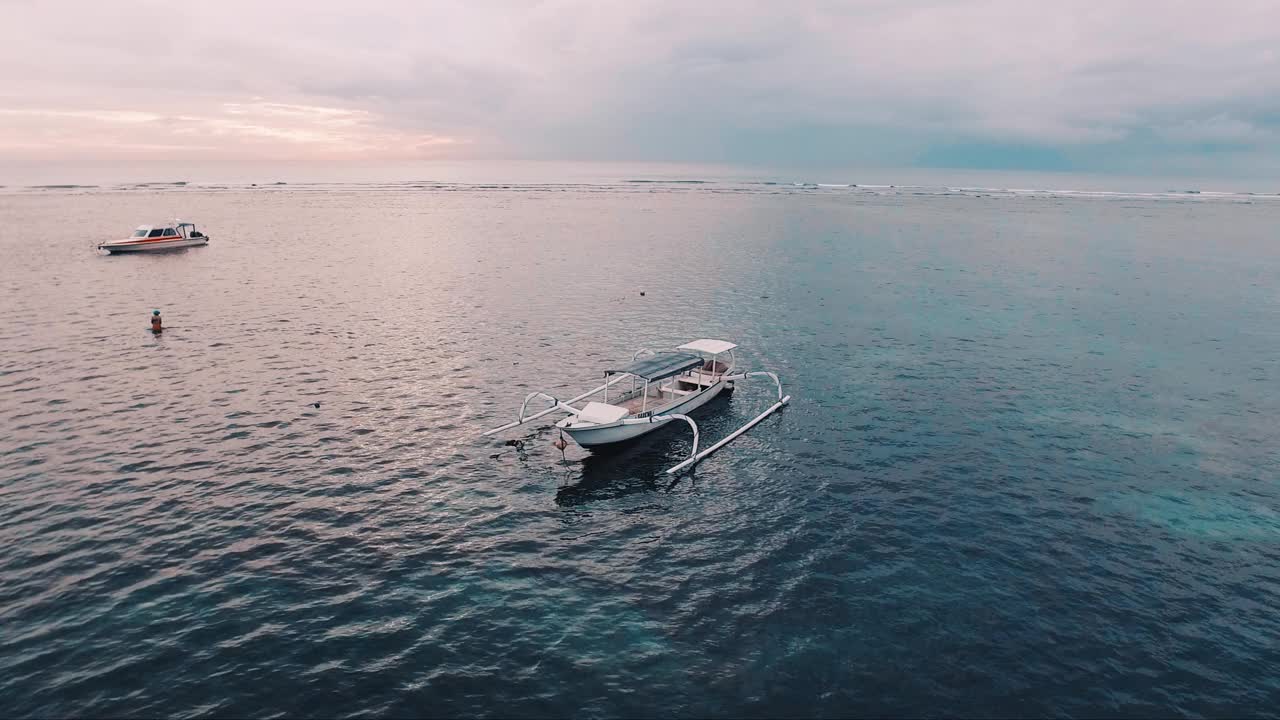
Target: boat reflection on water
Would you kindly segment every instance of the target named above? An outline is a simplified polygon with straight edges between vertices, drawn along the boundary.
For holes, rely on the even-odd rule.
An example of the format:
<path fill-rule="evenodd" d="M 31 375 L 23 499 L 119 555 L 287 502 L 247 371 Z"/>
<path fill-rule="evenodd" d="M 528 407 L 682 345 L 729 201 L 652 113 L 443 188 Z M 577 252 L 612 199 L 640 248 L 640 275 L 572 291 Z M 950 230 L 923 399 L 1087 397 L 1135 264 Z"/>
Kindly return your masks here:
<path fill-rule="evenodd" d="M 673 478 L 652 472 L 647 476 L 621 476 L 615 473 L 626 468 L 626 463 L 609 464 L 612 470 L 608 470 L 603 466 L 598 466 L 589 473 L 584 470 L 583 476 L 578 482 L 560 487 L 555 496 L 556 504 L 567 507 L 620 498 L 639 493 L 672 492 L 683 482 L 691 487 L 693 481 L 692 474 L 688 479 L 677 476 Z M 592 461 L 608 460 L 597 457 L 591 457 Z"/>

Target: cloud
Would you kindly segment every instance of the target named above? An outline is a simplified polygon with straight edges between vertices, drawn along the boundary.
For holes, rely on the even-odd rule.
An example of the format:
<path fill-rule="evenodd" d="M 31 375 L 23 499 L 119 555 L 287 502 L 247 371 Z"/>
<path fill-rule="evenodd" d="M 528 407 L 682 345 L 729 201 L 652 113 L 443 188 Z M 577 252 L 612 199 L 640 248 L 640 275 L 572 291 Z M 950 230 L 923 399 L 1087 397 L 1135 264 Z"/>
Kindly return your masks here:
<path fill-rule="evenodd" d="M 1276 132 L 1274 128 L 1261 127 L 1254 123 L 1236 118 L 1226 113 L 1203 119 L 1187 119 L 1176 124 L 1156 127 L 1155 131 L 1162 138 L 1174 143 L 1222 143 L 1236 145 L 1251 145 L 1276 139 Z"/>
<path fill-rule="evenodd" d="M 380 1 L 322 7 L 298 1 L 193 3 L 126 1 L 111 5 L 66 1 L 0 4 L 0 118 L 0 152 L 55 153 L 61 148 L 104 155 L 147 146 L 280 157 L 514 157 L 742 162 L 838 162 L 908 164 L 939 149 L 1030 148 L 1016 158 L 1120 158 L 1152 151 L 1152 137 L 1169 148 L 1208 153 L 1215 142 L 1253 148 L 1274 161 L 1280 113 L 1280 5 L 1270 0 L 1235 0 L 1231 3 L 1065 0 L 1049 5 L 1018 0 L 811 2 L 793 5 L 765 1 L 602 3 L 581 0 L 442 2 Z"/>
<path fill-rule="evenodd" d="M 124 110 L 72 110 L 41 108 L 0 109 L 0 128 L 6 128 L 13 137 L 0 136 L 0 149 L 33 151 L 94 152 L 110 155 L 135 152 L 154 152 L 204 154 L 229 152 L 244 158 L 296 158 L 302 153 L 327 157 L 357 156 L 365 158 L 384 156 L 432 157 L 465 141 L 446 136 L 386 129 L 378 116 L 367 111 L 307 105 L 254 101 L 188 109 L 173 114 Z"/>

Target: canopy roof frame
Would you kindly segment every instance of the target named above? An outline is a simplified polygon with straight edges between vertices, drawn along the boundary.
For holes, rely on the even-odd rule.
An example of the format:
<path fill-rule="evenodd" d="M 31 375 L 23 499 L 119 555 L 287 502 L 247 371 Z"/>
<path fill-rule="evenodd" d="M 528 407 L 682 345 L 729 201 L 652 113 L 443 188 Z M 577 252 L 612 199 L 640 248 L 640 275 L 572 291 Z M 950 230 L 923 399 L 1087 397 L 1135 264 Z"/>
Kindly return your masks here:
<path fill-rule="evenodd" d="M 675 350 L 695 352 L 704 352 L 713 355 L 718 355 L 736 348 L 736 344 L 722 340 L 708 339 L 700 339 L 681 345 Z"/>
<path fill-rule="evenodd" d="M 636 360 L 625 367 L 605 370 L 605 376 L 617 374 L 628 374 L 650 381 L 657 380 L 676 375 L 703 364 L 703 358 L 695 354 L 676 352 L 662 352 Z"/>

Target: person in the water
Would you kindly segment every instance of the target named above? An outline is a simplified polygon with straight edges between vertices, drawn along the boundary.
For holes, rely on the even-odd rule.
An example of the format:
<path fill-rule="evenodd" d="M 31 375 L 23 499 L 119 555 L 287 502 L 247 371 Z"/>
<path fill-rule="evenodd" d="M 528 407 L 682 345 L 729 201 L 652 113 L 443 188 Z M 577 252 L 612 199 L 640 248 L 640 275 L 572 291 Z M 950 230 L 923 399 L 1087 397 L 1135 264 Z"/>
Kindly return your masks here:
<path fill-rule="evenodd" d="M 151 329 L 153 333 L 158 333 L 162 332 L 162 321 L 159 310 L 153 310 L 153 314 L 151 318 Z"/>

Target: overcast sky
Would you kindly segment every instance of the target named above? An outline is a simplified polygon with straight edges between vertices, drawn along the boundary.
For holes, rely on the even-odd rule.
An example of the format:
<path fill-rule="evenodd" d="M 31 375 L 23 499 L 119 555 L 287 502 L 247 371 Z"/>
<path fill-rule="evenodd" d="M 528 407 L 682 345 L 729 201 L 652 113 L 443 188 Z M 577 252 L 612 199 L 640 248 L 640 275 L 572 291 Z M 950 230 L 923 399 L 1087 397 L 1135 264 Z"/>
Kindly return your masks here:
<path fill-rule="evenodd" d="M 269 161 L 296 166 L 444 159 L 455 162 L 525 159 L 714 163 L 768 167 L 952 167 L 1280 178 L 1280 0 L 1197 2 L 1125 0 L 893 0 L 765 2 L 559 0 L 520 2 L 413 0 L 402 2 L 246 1 L 0 0 L 0 163 L 16 168 L 180 161 L 190 165 Z"/>

